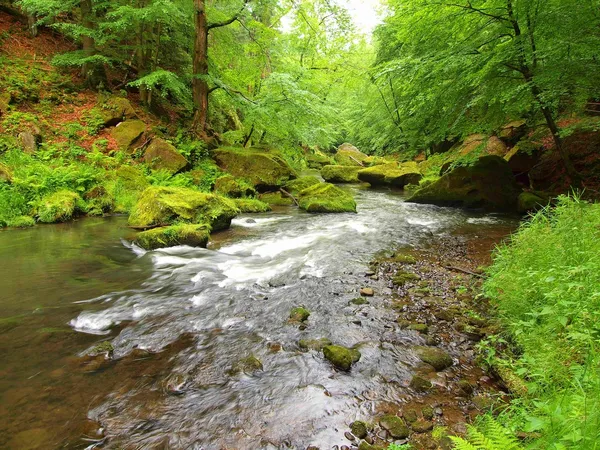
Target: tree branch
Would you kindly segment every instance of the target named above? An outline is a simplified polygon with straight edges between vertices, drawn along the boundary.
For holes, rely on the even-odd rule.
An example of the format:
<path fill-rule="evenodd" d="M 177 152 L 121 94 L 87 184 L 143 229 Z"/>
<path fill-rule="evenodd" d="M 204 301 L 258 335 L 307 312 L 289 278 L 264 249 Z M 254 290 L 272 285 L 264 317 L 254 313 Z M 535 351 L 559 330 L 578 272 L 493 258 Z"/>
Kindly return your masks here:
<path fill-rule="evenodd" d="M 452 3 L 445 4 L 448 6 L 460 8 L 466 10 L 470 12 L 474 12 L 494 19 L 500 21 L 511 22 L 508 18 L 485 12 L 485 10 L 473 7 L 469 1 L 467 5 L 463 5 Z"/>

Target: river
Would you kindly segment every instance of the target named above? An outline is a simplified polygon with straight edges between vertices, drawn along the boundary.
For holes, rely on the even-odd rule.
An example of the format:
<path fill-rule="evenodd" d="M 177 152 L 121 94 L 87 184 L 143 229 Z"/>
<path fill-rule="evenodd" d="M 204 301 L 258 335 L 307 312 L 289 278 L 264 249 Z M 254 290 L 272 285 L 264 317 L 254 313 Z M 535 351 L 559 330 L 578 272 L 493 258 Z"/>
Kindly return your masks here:
<path fill-rule="evenodd" d="M 402 331 L 401 345 L 383 345 L 379 337 L 390 329 L 390 311 L 380 307 L 391 288 L 364 276 L 374 255 L 395 247 L 425 247 L 436 237 L 455 234 L 472 237 L 489 233 L 508 233 L 515 225 L 514 218 L 405 203 L 401 193 L 351 187 L 358 201 L 358 214 L 311 215 L 290 207 L 263 214 L 237 217 L 230 230 L 214 235 L 208 250 L 181 246 L 147 253 L 131 245 L 132 234 L 124 218 L 86 219 L 70 223 L 0 233 L 1 364 L 0 448 L 36 448 L 235 449 L 304 449 L 311 444 L 325 450 L 344 442 L 344 432 L 351 421 L 369 418 L 380 401 L 401 401 L 416 360 L 409 347 L 417 341 L 413 333 Z M 300 352 L 297 340 L 325 337 L 344 346 L 360 345 L 362 357 L 349 373 L 337 372 L 317 351 Z M 90 349 L 106 339 L 115 350 L 110 361 L 84 356 Z M 306 328 L 287 322 L 291 309 L 301 305 L 312 311 Z M 367 284 L 377 292 L 369 305 L 355 306 L 348 303 Z M 233 371 L 239 361 L 251 355 L 262 362 L 262 371 Z"/>

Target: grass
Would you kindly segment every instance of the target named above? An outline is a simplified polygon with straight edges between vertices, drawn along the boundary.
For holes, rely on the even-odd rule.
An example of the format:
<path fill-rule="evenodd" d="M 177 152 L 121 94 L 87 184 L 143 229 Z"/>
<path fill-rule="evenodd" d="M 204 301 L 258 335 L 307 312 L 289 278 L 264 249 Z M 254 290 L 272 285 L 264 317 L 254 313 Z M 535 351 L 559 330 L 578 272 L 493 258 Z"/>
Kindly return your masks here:
<path fill-rule="evenodd" d="M 543 209 L 521 227 L 508 244 L 497 249 L 484 289 L 497 309 L 498 318 L 507 332 L 503 338 L 508 344 L 503 360 L 493 362 L 506 368 L 526 381 L 527 393 L 515 399 L 499 419 L 509 430 L 533 433 L 527 448 L 544 449 L 600 449 L 600 289 L 600 205 L 587 203 L 576 197 L 559 197 L 556 207 Z"/>

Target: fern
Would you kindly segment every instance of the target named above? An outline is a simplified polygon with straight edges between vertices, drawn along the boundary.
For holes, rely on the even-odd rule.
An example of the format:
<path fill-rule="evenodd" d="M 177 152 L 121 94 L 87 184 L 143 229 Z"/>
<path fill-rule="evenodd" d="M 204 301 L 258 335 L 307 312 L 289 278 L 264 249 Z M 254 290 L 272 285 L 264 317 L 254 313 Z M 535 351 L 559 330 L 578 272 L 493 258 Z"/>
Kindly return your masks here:
<path fill-rule="evenodd" d="M 449 437 L 454 442 L 456 450 L 522 450 L 523 448 L 512 434 L 493 419 L 489 417 L 485 417 L 477 426 L 470 426 L 467 435 L 467 439 L 456 437 Z"/>

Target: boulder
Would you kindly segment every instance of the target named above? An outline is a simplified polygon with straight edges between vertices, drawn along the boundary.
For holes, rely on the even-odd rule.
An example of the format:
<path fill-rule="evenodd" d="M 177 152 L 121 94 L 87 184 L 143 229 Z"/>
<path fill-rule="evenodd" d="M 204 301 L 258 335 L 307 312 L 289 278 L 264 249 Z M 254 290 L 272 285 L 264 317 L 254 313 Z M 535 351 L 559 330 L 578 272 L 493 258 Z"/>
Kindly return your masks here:
<path fill-rule="evenodd" d="M 518 205 L 517 209 L 519 213 L 523 214 L 541 209 L 543 207 L 549 204 L 550 198 L 546 194 L 538 192 L 531 192 L 527 191 L 520 194 L 518 198 Z"/>
<path fill-rule="evenodd" d="M 498 136 L 502 141 L 511 146 L 516 144 L 519 140 L 525 136 L 527 132 L 527 126 L 525 120 L 516 120 L 518 121 L 513 121 L 503 126 L 501 130 L 498 134 Z"/>
<path fill-rule="evenodd" d="M 146 124 L 140 120 L 128 120 L 120 123 L 112 130 L 111 135 L 115 140 L 120 150 L 130 153 L 134 151 L 134 146 L 146 130 Z"/>
<path fill-rule="evenodd" d="M 335 345 L 328 345 L 323 348 L 324 357 L 336 368 L 345 371 L 349 371 L 352 365 L 360 360 L 361 356 L 360 352 L 357 350 Z"/>
<path fill-rule="evenodd" d="M 427 347 L 420 346 L 415 349 L 418 357 L 422 361 L 430 365 L 437 371 L 441 371 L 453 365 L 453 361 L 450 355 L 442 350 L 437 348 Z"/>
<path fill-rule="evenodd" d="M 491 136 L 487 141 L 486 146 L 485 153 L 489 155 L 494 155 L 503 157 L 508 151 L 507 145 L 499 138 L 495 136 Z"/>
<path fill-rule="evenodd" d="M 335 161 L 340 165 L 347 166 L 355 166 L 364 167 L 368 163 L 364 162 L 368 159 L 368 155 L 364 154 L 354 146 L 348 143 L 343 143 L 338 149 L 334 157 Z"/>
<path fill-rule="evenodd" d="M 143 161 L 147 164 L 154 170 L 165 170 L 173 174 L 178 172 L 187 167 L 189 163 L 186 158 L 177 151 L 175 147 L 168 142 L 160 138 L 154 138 L 144 153 Z"/>
<path fill-rule="evenodd" d="M 130 166 L 122 166 L 116 170 L 116 176 L 118 180 L 125 190 L 130 191 L 142 191 L 147 188 L 150 184 L 144 173 L 138 167 Z"/>
<path fill-rule="evenodd" d="M 321 170 L 321 175 L 325 181 L 335 183 L 359 183 L 358 172 L 363 169 L 359 166 L 326 165 Z"/>
<path fill-rule="evenodd" d="M 129 218 L 129 225 L 136 228 L 152 228 L 184 223 L 201 224 L 206 224 L 210 225 L 212 232 L 228 228 L 232 219 L 240 212 L 232 200 L 217 195 L 207 194 L 189 188 L 161 187 L 153 186 L 146 189 L 133 209 Z"/>
<path fill-rule="evenodd" d="M 260 194 L 258 199 L 272 206 L 290 206 L 294 205 L 293 199 L 286 195 L 280 192 L 267 192 L 269 193 Z"/>
<path fill-rule="evenodd" d="M 39 221 L 43 223 L 53 223 L 64 222 L 70 219 L 78 213 L 82 213 L 86 211 L 86 205 L 77 193 L 65 190 L 62 190 L 46 196 L 39 202 L 36 213 Z"/>
<path fill-rule="evenodd" d="M 99 116 L 104 127 L 114 126 L 126 119 L 132 119 L 137 118 L 135 111 L 128 100 L 126 98 L 118 97 L 110 97 L 95 107 L 92 112 Z"/>
<path fill-rule="evenodd" d="M 183 224 L 157 228 L 139 233 L 136 237 L 135 243 L 139 246 L 147 250 L 151 250 L 181 245 L 206 248 L 210 235 L 210 227 L 206 224 Z"/>
<path fill-rule="evenodd" d="M 243 373 L 247 375 L 251 375 L 259 371 L 264 370 L 262 362 L 257 358 L 253 355 L 246 357 L 234 362 L 229 372 L 230 375 L 234 375 L 239 373 Z"/>
<path fill-rule="evenodd" d="M 240 199 L 234 199 L 235 204 L 242 213 L 260 213 L 267 212 L 271 210 L 271 208 L 269 204 L 257 199 L 251 198 L 242 198 Z"/>
<path fill-rule="evenodd" d="M 214 186 L 214 191 L 220 195 L 222 195 L 233 198 L 253 197 L 256 193 L 256 190 L 248 183 L 243 180 L 237 179 L 229 174 L 216 179 Z"/>
<path fill-rule="evenodd" d="M 512 172 L 506 161 L 498 156 L 485 156 L 478 158 L 471 166 L 460 166 L 445 174 L 438 180 L 416 191 L 407 201 L 415 203 L 427 203 L 442 206 L 454 206 L 470 208 L 482 208 L 489 211 L 515 211 L 517 207 L 517 198 L 519 194 L 519 189 Z"/>
<path fill-rule="evenodd" d="M 290 313 L 289 318 L 291 322 L 297 322 L 299 323 L 307 321 L 310 315 L 310 311 L 304 307 L 297 307 L 292 309 Z"/>
<path fill-rule="evenodd" d="M 354 422 L 350 424 L 350 429 L 353 435 L 357 437 L 359 439 L 363 439 L 367 437 L 368 433 L 368 428 L 366 423 L 362 421 L 354 421 Z"/>
<path fill-rule="evenodd" d="M 356 203 L 351 194 L 329 183 L 319 183 L 301 191 L 299 194 L 298 201 L 300 208 L 312 213 L 329 213 L 356 212 Z"/>
<path fill-rule="evenodd" d="M 404 439 L 408 437 L 410 433 L 410 431 L 402 419 L 394 415 L 386 415 L 381 418 L 379 422 L 380 425 L 383 429 L 387 430 L 391 437 L 395 439 Z"/>
<path fill-rule="evenodd" d="M 287 182 L 284 186 L 284 190 L 289 193 L 295 195 L 307 188 L 320 184 L 321 182 L 317 177 L 313 176 L 304 176 L 297 179 Z"/>
<path fill-rule="evenodd" d="M 322 152 L 318 150 L 314 150 L 309 152 L 305 156 L 306 161 L 307 165 L 310 169 L 320 169 L 326 165 L 332 164 L 332 158 L 326 155 Z"/>
<path fill-rule="evenodd" d="M 42 137 L 40 129 L 36 126 L 32 126 L 31 128 L 22 132 L 18 136 L 18 141 L 20 146 L 24 152 L 28 154 L 32 154 L 36 152 L 38 148 L 42 141 Z"/>
<path fill-rule="evenodd" d="M 283 158 L 282 156 L 275 152 L 271 152 L 255 149 L 233 148 L 219 148 L 212 152 L 213 157 L 220 168 L 234 176 L 246 179 L 260 192 L 265 192 L 271 190 L 277 190 L 290 180 L 297 177 L 294 171 Z"/>
<path fill-rule="evenodd" d="M 518 143 L 504 155 L 504 159 L 508 162 L 510 168 L 516 176 L 526 174 L 534 168 L 539 162 L 543 152 L 543 147 L 544 146 L 523 140 Z"/>
<path fill-rule="evenodd" d="M 358 172 L 358 180 L 367 182 L 373 186 L 380 186 L 384 185 L 402 188 L 408 184 L 418 184 L 422 177 L 416 163 L 412 162 L 399 165 L 396 163 L 374 166 L 369 168 L 363 169 Z"/>

